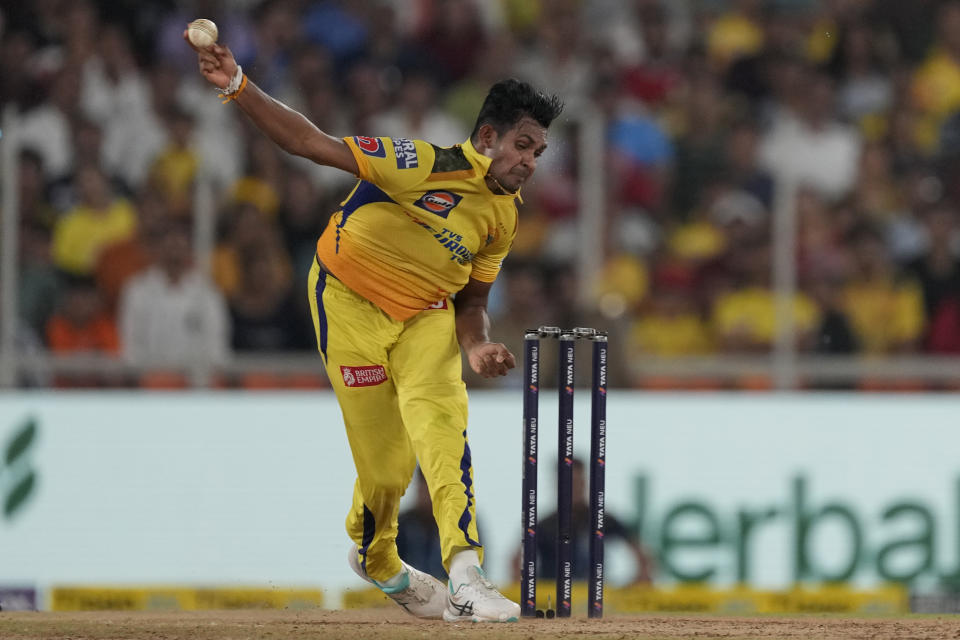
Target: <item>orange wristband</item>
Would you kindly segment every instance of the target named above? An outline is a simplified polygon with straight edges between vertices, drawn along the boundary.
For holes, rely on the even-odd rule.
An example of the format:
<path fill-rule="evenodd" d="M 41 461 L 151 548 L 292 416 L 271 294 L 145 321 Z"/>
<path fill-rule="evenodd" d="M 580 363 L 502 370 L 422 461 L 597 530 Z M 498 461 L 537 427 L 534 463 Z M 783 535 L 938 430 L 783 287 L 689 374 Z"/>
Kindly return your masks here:
<path fill-rule="evenodd" d="M 226 104 L 232 100 L 236 100 L 239 96 L 244 90 L 247 84 L 247 76 L 244 74 L 241 82 L 237 90 L 230 94 L 223 94 L 225 93 L 218 94 L 218 97 L 225 98 L 222 102 L 222 104 Z"/>

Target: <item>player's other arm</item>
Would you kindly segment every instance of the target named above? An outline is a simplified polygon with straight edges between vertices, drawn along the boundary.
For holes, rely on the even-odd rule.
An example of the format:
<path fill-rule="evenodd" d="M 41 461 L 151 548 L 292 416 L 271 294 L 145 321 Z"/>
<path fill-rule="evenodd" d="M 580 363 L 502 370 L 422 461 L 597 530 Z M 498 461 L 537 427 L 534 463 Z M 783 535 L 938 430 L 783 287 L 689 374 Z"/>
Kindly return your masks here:
<path fill-rule="evenodd" d="M 487 378 L 506 375 L 508 370 L 516 366 L 515 356 L 502 344 L 489 342 L 489 318 L 487 312 L 487 301 L 491 284 L 471 278 L 468 283 L 456 296 L 455 303 L 456 327 L 458 340 L 468 358 L 471 368 L 480 375 Z"/>
<path fill-rule="evenodd" d="M 359 169 L 353 154 L 343 141 L 322 131 L 301 114 L 268 95 L 248 79 L 247 85 L 235 101 L 257 127 L 283 149 L 289 153 L 307 158 L 319 164 L 335 167 L 356 175 Z M 184 30 L 184 38 L 197 53 L 201 73 L 210 83 L 219 88 L 228 87 L 237 70 L 237 64 L 228 47 L 217 44 L 201 49 L 192 46 Z"/>

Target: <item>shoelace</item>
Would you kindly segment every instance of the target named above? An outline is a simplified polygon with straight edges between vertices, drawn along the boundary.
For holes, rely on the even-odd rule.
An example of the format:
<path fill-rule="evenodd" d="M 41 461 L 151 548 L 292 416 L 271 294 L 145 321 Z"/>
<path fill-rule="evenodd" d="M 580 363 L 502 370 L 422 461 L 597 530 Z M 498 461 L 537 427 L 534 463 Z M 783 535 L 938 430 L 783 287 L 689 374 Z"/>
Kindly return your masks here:
<path fill-rule="evenodd" d="M 478 571 L 476 574 L 481 585 L 491 592 L 487 597 L 493 597 L 499 599 L 507 599 L 502 594 L 497 591 L 495 587 L 484 574 Z"/>
<path fill-rule="evenodd" d="M 394 594 L 388 594 L 389 597 L 399 604 L 404 605 L 409 604 L 411 598 L 421 604 L 425 604 L 429 602 L 429 598 L 425 596 L 420 596 L 417 589 L 413 588 L 413 580 L 430 587 L 429 582 L 422 574 L 408 567 L 408 574 L 411 582 L 407 589 L 401 592 Z M 364 578 L 376 586 L 378 586 L 376 582 L 364 572 Z"/>

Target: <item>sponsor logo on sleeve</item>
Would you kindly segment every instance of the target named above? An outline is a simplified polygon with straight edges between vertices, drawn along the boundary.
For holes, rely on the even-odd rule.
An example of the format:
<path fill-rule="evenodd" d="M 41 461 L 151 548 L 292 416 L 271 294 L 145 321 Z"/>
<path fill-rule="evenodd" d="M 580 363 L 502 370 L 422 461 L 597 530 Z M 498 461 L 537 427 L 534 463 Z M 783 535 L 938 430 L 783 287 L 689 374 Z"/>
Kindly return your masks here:
<path fill-rule="evenodd" d="M 425 193 L 417 200 L 413 204 L 418 207 L 441 217 L 446 218 L 451 210 L 458 205 L 462 198 L 462 196 L 446 190 L 433 190 Z"/>
<path fill-rule="evenodd" d="M 396 157 L 397 169 L 409 169 L 418 167 L 418 157 L 415 143 L 411 140 L 404 138 L 393 138 L 394 152 Z"/>
<path fill-rule="evenodd" d="M 346 387 L 365 387 L 378 385 L 387 380 L 385 369 L 382 365 L 374 365 L 370 366 L 341 366 L 340 368 L 343 381 Z"/>
<path fill-rule="evenodd" d="M 386 156 L 385 148 L 382 142 L 379 138 L 375 138 L 360 136 L 354 136 L 354 141 L 358 147 L 366 155 L 381 158 L 385 158 Z"/>
<path fill-rule="evenodd" d="M 446 297 L 426 307 L 426 310 L 444 310 L 448 309 L 448 305 Z"/>

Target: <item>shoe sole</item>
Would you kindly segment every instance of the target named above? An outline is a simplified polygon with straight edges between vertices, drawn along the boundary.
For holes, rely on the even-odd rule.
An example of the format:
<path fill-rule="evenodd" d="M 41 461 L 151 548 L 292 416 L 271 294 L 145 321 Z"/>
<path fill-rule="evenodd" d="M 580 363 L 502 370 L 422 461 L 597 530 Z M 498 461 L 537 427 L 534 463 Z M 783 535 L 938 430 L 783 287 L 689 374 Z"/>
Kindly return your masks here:
<path fill-rule="evenodd" d="M 448 611 L 444 611 L 443 620 L 450 623 L 457 622 L 488 623 L 505 623 L 518 622 L 519 620 L 517 616 L 512 616 L 503 620 L 497 619 L 496 620 L 483 618 L 476 616 L 470 616 L 448 615 Z"/>

